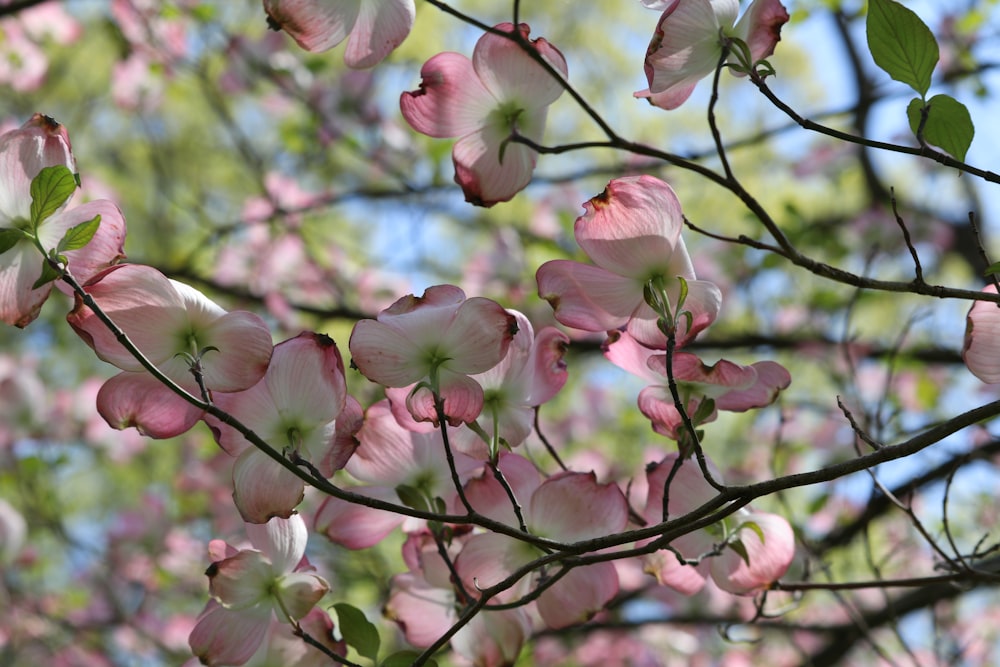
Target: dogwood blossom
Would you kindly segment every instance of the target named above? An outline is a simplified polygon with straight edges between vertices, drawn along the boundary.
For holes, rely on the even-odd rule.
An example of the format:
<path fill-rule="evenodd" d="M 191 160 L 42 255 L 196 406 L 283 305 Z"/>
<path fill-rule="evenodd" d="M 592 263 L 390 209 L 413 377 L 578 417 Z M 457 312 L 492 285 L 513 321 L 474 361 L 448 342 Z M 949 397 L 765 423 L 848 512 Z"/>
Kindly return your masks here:
<path fill-rule="evenodd" d="M 264 0 L 264 7 L 273 28 L 285 30 L 302 48 L 312 52 L 326 51 L 347 39 L 347 46 L 344 57 L 345 63 L 352 68 L 367 68 L 375 66 L 404 41 L 412 28 L 415 17 L 414 0 L 268 0 Z"/>
<path fill-rule="evenodd" d="M 389 387 L 406 387 L 421 382 L 425 384 L 409 394 L 408 407 L 416 420 L 438 421 L 433 394 L 437 392 L 443 401 L 445 414 L 451 423 L 470 422 L 478 416 L 483 406 L 484 395 L 482 387 L 468 376 L 490 370 L 503 359 L 517 330 L 515 317 L 491 300 L 479 297 L 467 299 L 460 288 L 448 284 L 429 287 L 421 297 L 405 296 L 380 313 L 375 320 L 360 320 L 354 327 L 349 342 L 353 363 L 370 380 Z"/>
<path fill-rule="evenodd" d="M 52 289 L 52 282 L 36 288 L 35 284 L 41 276 L 45 259 L 30 237 L 32 230 L 32 204 L 31 183 L 43 168 L 59 166 L 76 171 L 67 130 L 49 117 L 37 113 L 20 128 L 0 135 L 0 321 L 23 328 L 35 319 Z M 94 236 L 84 247 L 65 252 L 70 271 L 79 282 L 86 281 L 100 270 L 124 257 L 125 219 L 115 203 L 105 200 L 94 201 L 69 209 L 68 200 L 37 225 L 37 240 L 47 252 L 54 249 L 72 227 L 100 216 L 100 223 Z"/>
<path fill-rule="evenodd" d="M 305 332 L 275 346 L 267 371 L 262 379 L 252 387 L 242 392 L 220 394 L 214 398 L 216 406 L 234 417 L 279 450 L 291 451 L 313 464 L 322 475 L 329 477 L 344 465 L 354 450 L 353 438 L 337 429 L 337 420 L 345 406 L 347 397 L 343 363 L 338 349 L 332 339 L 320 334 Z M 238 457 L 233 468 L 234 500 L 244 520 L 253 523 L 265 523 L 273 516 L 288 518 L 303 498 L 304 482 L 245 439 L 235 429 L 206 414 L 206 420 L 218 442 L 229 454 Z"/>
<path fill-rule="evenodd" d="M 508 453 L 501 456 L 498 464 L 514 495 L 523 506 L 523 519 L 530 533 L 567 543 L 581 541 L 615 533 L 624 529 L 628 519 L 627 503 L 620 489 L 613 484 L 599 484 L 594 473 L 562 472 L 544 480 L 527 459 Z M 589 619 L 617 593 L 619 584 L 614 564 L 600 562 L 571 570 L 539 596 L 536 603 L 539 614 L 549 628 L 561 628 Z M 493 586 L 542 553 L 538 548 L 502 534 L 485 533 L 472 536 L 464 546 L 455 563 L 456 569 L 468 591 Z M 475 509 L 485 515 L 513 526 L 518 525 L 509 496 L 490 471 L 467 484 L 466 495 Z M 526 579 L 502 597 L 524 595 L 538 578 Z"/>
<path fill-rule="evenodd" d="M 653 105 L 669 110 L 679 107 L 691 94 L 699 80 L 712 73 L 718 67 L 726 42 L 732 38 L 740 38 L 749 48 L 751 61 L 756 62 L 771 55 L 780 37 L 781 27 L 790 17 L 779 0 L 753 0 L 738 22 L 739 0 L 669 0 L 665 2 L 644 2 L 652 8 L 663 10 L 647 52 L 644 68 L 650 88 L 634 93 L 636 97 L 649 99 Z M 729 62 L 736 63 L 735 56 L 729 55 Z"/>
<path fill-rule="evenodd" d="M 312 572 L 305 555 L 308 533 L 304 522 L 298 514 L 287 519 L 275 518 L 265 524 L 246 524 L 246 530 L 253 549 L 238 550 L 216 539 L 209 545 L 213 561 L 207 572 L 212 599 L 199 617 L 189 639 L 191 650 L 207 665 L 242 665 L 258 650 L 275 616 L 279 622 L 288 623 L 304 618 L 329 589 L 327 581 Z"/>
<path fill-rule="evenodd" d="M 701 589 L 706 579 L 706 570 L 721 589 L 738 594 L 748 594 L 761 589 L 780 578 L 786 572 L 794 557 L 794 535 L 787 521 L 778 515 L 741 508 L 721 524 L 689 533 L 672 541 L 670 547 L 694 564 L 681 564 L 673 550 L 660 550 L 643 558 L 646 571 L 656 577 L 660 584 L 669 586 L 684 594 L 691 595 Z M 697 462 L 689 458 L 677 463 L 677 455 L 672 454 L 647 469 L 648 495 L 643 514 L 648 523 L 655 524 L 663 520 L 664 488 L 667 483 L 667 519 L 677 519 L 714 498 L 717 492 L 705 478 Z M 722 552 L 697 563 L 698 558 L 709 555 L 724 542 L 728 545 L 738 542 L 743 553 L 732 546 L 724 546 Z M 722 476 L 712 463 L 708 461 L 709 470 L 715 480 L 720 481 Z"/>
<path fill-rule="evenodd" d="M 574 231 L 577 243 L 597 266 L 566 260 L 552 260 L 539 267 L 536 274 L 539 295 L 553 306 L 556 319 L 566 326 L 596 332 L 625 328 L 639 342 L 651 348 L 665 348 L 666 336 L 657 324 L 658 314 L 645 300 L 649 288 L 665 292 L 673 307 L 677 306 L 681 291 L 680 277 L 687 283 L 687 295 L 682 309 L 691 314 L 690 325 L 685 317 L 677 318 L 676 344 L 681 345 L 716 320 L 721 304 L 721 292 L 713 283 L 697 280 L 681 234 L 683 219 L 680 203 L 671 187 L 659 179 L 646 175 L 612 180 L 602 194 L 583 204 L 587 212 L 576 220 Z"/>
<path fill-rule="evenodd" d="M 486 33 L 477 41 L 472 59 L 454 52 L 440 53 L 426 62 L 421 70 L 422 83 L 417 91 L 402 93 L 400 100 L 402 114 L 414 129 L 431 137 L 458 138 L 452 153 L 456 180 L 469 202 L 486 207 L 510 199 L 530 182 L 538 153 L 526 145 L 508 141 L 514 132 L 535 142 L 542 141 L 548 107 L 562 94 L 563 87 L 514 41 L 492 33 Z M 525 23 L 515 28 L 523 40 L 565 78 L 568 70 L 563 55 L 544 39 L 527 40 L 530 29 Z M 514 24 L 504 23 L 494 27 L 499 32 L 514 33 Z"/>
<path fill-rule="evenodd" d="M 207 389 L 212 392 L 233 392 L 248 389 L 264 376 L 271 356 L 272 344 L 269 329 L 257 315 L 243 311 L 227 312 L 192 287 L 169 279 L 151 267 L 139 265 L 117 265 L 98 274 L 83 288 L 126 334 L 151 363 L 188 392 L 200 397 L 201 389 L 192 372 L 192 363 L 197 367 Z M 74 309 L 67 317 L 69 324 L 101 359 L 125 371 L 104 382 L 97 399 L 99 412 L 112 427 L 122 429 L 133 426 L 153 438 L 173 437 L 190 429 L 202 417 L 202 411 L 181 398 L 147 372 L 78 295 Z"/>

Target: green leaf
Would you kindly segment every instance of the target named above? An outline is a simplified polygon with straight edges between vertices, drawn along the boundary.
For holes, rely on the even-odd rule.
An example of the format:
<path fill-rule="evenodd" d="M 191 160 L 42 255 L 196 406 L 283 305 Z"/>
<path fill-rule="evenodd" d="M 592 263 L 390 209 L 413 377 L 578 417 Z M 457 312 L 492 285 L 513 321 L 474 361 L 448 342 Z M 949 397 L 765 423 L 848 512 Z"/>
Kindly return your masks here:
<path fill-rule="evenodd" d="M 46 261 L 43 263 L 41 276 L 35 282 L 32 286 L 32 289 L 37 289 L 59 278 L 61 274 Z"/>
<path fill-rule="evenodd" d="M 750 565 L 749 555 L 743 543 L 739 540 L 734 540 L 736 541 L 729 542 L 727 546 L 739 555 L 746 565 Z"/>
<path fill-rule="evenodd" d="M 96 215 L 93 219 L 78 224 L 70 228 L 66 233 L 57 246 L 57 251 L 62 252 L 76 250 L 84 247 L 91 241 L 98 229 L 101 221 L 101 215 Z"/>
<path fill-rule="evenodd" d="M 924 98 L 930 85 L 931 74 L 939 58 L 939 48 L 933 34 L 924 22 L 911 10 L 892 0 L 870 0 L 866 25 L 867 41 L 875 63 L 894 79 L 910 86 Z"/>
<path fill-rule="evenodd" d="M 741 524 L 740 527 L 741 530 L 745 528 L 749 529 L 756 533 L 759 538 L 761 543 L 765 543 L 765 537 L 764 533 L 762 529 L 756 522 L 749 521 Z"/>
<path fill-rule="evenodd" d="M 426 498 L 417 488 L 406 485 L 400 485 L 395 487 L 395 491 L 401 502 L 408 507 L 421 511 L 425 511 L 429 510 Z"/>
<path fill-rule="evenodd" d="M 28 238 L 23 230 L 11 228 L 12 229 L 0 229 L 0 254 L 5 253 L 19 243 L 20 241 Z"/>
<path fill-rule="evenodd" d="M 995 262 L 988 267 L 983 273 L 985 277 L 996 274 L 1000 273 L 1000 262 Z"/>
<path fill-rule="evenodd" d="M 58 165 L 43 168 L 31 182 L 30 189 L 32 200 L 30 212 L 32 224 L 35 228 L 67 202 L 77 187 L 77 181 L 70 169 L 63 165 Z"/>
<path fill-rule="evenodd" d="M 420 654 L 415 651 L 400 651 L 389 656 L 381 665 L 381 667 L 409 667 Z M 431 667 L 437 667 L 437 663 L 432 658 L 423 663 Z"/>
<path fill-rule="evenodd" d="M 939 94 L 924 103 L 918 98 L 912 99 L 907 108 L 907 114 L 911 129 L 920 138 L 930 144 L 937 146 L 957 159 L 963 162 L 974 136 L 975 130 L 969 111 L 964 105 L 948 95 Z M 918 135 L 922 114 L 926 112 L 927 116 L 922 129 L 922 134 Z"/>
<path fill-rule="evenodd" d="M 376 662 L 380 643 L 379 635 L 376 628 L 358 608 L 346 603 L 338 603 L 333 605 L 338 617 L 338 627 L 346 643 L 351 646 L 362 656 Z"/>

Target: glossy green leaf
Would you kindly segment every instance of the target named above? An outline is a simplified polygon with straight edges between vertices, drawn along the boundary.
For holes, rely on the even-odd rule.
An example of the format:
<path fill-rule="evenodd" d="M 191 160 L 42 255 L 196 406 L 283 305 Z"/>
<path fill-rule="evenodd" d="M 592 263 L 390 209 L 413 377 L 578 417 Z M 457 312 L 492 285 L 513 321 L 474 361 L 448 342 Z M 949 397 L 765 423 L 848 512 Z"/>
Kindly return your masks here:
<path fill-rule="evenodd" d="M 911 10 L 893 0 L 870 0 L 866 25 L 868 45 L 876 64 L 894 79 L 910 86 L 923 97 L 929 88 L 932 72 L 939 59 L 939 48 L 933 34 L 924 22 Z"/>
<path fill-rule="evenodd" d="M 30 187 L 30 192 L 32 200 L 30 211 L 32 225 L 36 227 L 66 203 L 77 187 L 77 181 L 70 169 L 63 165 L 44 167 L 32 181 Z"/>
<path fill-rule="evenodd" d="M 85 247 L 92 239 L 98 230 L 101 220 L 101 216 L 97 215 L 92 219 L 71 227 L 60 241 L 58 245 L 58 251 L 60 252 L 76 250 Z"/>
<path fill-rule="evenodd" d="M 347 603 L 338 603 L 333 605 L 338 617 L 338 627 L 346 643 L 352 647 L 363 657 L 376 661 L 380 644 L 380 639 L 376 627 L 367 619 L 362 611 Z"/>
<path fill-rule="evenodd" d="M 925 103 L 919 98 L 915 98 L 908 104 L 907 113 L 910 126 L 915 135 L 921 136 L 928 143 L 939 147 L 957 159 L 963 161 L 974 137 L 975 130 L 969 111 L 964 105 L 948 95 L 940 94 L 933 97 Z M 923 114 L 926 110 L 927 117 L 922 129 L 922 133 L 918 135 Z"/>
<path fill-rule="evenodd" d="M 61 274 L 46 261 L 42 266 L 42 273 L 32 286 L 32 289 L 37 289 L 59 278 Z"/>

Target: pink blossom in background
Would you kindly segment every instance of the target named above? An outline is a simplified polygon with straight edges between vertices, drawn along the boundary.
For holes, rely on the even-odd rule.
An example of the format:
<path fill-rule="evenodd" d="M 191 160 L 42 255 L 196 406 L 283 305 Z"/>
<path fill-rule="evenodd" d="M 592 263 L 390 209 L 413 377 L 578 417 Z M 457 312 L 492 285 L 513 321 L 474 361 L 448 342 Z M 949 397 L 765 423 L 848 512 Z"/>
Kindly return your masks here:
<path fill-rule="evenodd" d="M 753 0 L 738 22 L 739 0 L 675 0 L 664 2 L 644 2 L 648 7 L 663 11 L 647 51 L 645 67 L 649 88 L 635 93 L 636 97 L 649 99 L 652 104 L 667 110 L 677 108 L 688 99 L 697 83 L 717 69 L 723 52 L 723 39 L 739 38 L 749 46 L 753 63 L 771 55 L 780 37 L 780 28 L 790 18 L 779 0 Z M 727 62 L 739 62 L 731 54 Z"/>
<path fill-rule="evenodd" d="M 471 59 L 454 52 L 440 53 L 426 62 L 421 71 L 422 82 L 418 90 L 401 94 L 400 104 L 403 117 L 417 131 L 435 138 L 458 138 L 452 152 L 456 181 L 461 187 L 468 202 L 487 207 L 510 199 L 530 182 L 538 153 L 525 145 L 508 141 L 513 131 L 537 143 L 542 141 L 548 107 L 563 93 L 563 87 L 512 40 L 487 32 L 477 42 Z M 523 23 L 517 28 L 521 37 L 565 79 L 568 72 L 563 54 L 542 38 L 528 41 L 529 27 Z M 494 27 L 498 31 L 512 33 L 516 28 L 508 22 Z"/>
<path fill-rule="evenodd" d="M 345 407 L 347 397 L 343 363 L 337 345 L 326 335 L 305 332 L 275 346 L 264 378 L 243 392 L 221 393 L 215 397 L 215 405 L 238 420 L 280 452 L 292 453 L 311 463 L 326 478 L 343 466 L 354 451 L 355 442 L 350 434 L 339 433 L 336 420 Z M 251 523 L 266 523 L 273 516 L 288 518 L 304 496 L 305 482 L 253 445 L 235 430 L 208 414 L 205 418 L 219 444 L 231 455 L 237 457 L 233 467 L 234 500 L 244 520 Z"/>
<path fill-rule="evenodd" d="M 380 313 L 376 320 L 364 319 L 357 322 L 348 341 L 353 363 L 371 381 L 390 387 L 407 387 L 419 382 L 429 383 L 440 394 L 448 421 L 453 425 L 474 420 L 482 409 L 484 396 L 482 387 L 469 376 L 489 370 L 498 364 L 506 354 L 516 331 L 516 318 L 493 301 L 480 297 L 466 298 L 462 289 L 449 285 L 439 285 L 428 288 L 421 297 L 405 296 Z M 407 405 L 415 419 L 434 422 L 438 420 L 431 389 L 424 387 L 411 392 Z"/>
<path fill-rule="evenodd" d="M 345 63 L 352 68 L 367 68 L 375 66 L 404 41 L 412 28 L 415 17 L 414 0 L 339 0 L 335 2 L 328 0 L 264 0 L 263 5 L 270 24 L 276 29 L 284 30 L 305 50 L 315 52 L 327 51 L 347 39 L 347 45 L 344 57 Z"/>
<path fill-rule="evenodd" d="M 210 392 L 233 392 L 248 389 L 263 377 L 272 353 L 271 333 L 260 317 L 245 311 L 227 312 L 192 287 L 168 279 L 153 268 L 140 265 L 118 265 L 106 270 L 85 285 L 85 289 L 149 360 L 181 387 L 200 398 L 201 391 L 190 369 L 188 357 L 199 357 L 205 385 Z M 124 370 L 104 384 L 98 396 L 98 410 L 112 427 L 121 429 L 133 426 L 153 438 L 173 437 L 188 430 L 201 418 L 202 412 L 155 379 L 117 340 L 114 335 L 79 298 L 67 321 L 100 358 Z"/>
<path fill-rule="evenodd" d="M 27 524 L 22 514 L 7 501 L 0 496 L 0 573 L 3 567 L 14 562 L 24 545 L 27 537 Z"/>
<path fill-rule="evenodd" d="M 577 242 L 595 265 L 566 260 L 550 260 L 538 268 L 536 275 L 539 295 L 552 305 L 556 319 L 566 326 L 593 332 L 626 329 L 634 338 L 647 347 L 665 349 L 666 336 L 657 325 L 657 314 L 645 301 L 645 291 L 651 282 L 660 284 L 675 308 L 680 294 L 680 277 L 688 283 L 688 294 L 682 309 L 692 314 L 690 328 L 685 318 L 678 318 L 676 339 L 679 346 L 692 339 L 715 320 L 721 307 L 721 291 L 709 281 L 697 280 L 681 234 L 684 221 L 680 203 L 669 184 L 650 176 L 613 179 L 602 194 L 583 204 L 587 212 L 576 220 L 574 231 Z"/>
<path fill-rule="evenodd" d="M 66 129 L 49 117 L 36 114 L 20 128 L 0 135 L 0 229 L 17 229 L 30 231 L 31 203 L 30 184 L 43 168 L 62 165 L 75 172 L 75 163 Z M 39 225 L 37 232 L 40 244 L 48 251 L 55 248 L 71 227 L 101 216 L 99 228 L 90 242 L 82 248 L 65 252 L 70 273 L 80 282 L 88 281 L 99 271 L 124 257 L 125 219 L 115 203 L 105 200 L 97 200 L 72 208 L 65 204 Z M 35 319 L 51 291 L 53 282 L 36 289 L 32 287 L 41 275 L 44 258 L 30 240 L 24 237 L 0 255 L 0 321 L 23 328 Z"/>

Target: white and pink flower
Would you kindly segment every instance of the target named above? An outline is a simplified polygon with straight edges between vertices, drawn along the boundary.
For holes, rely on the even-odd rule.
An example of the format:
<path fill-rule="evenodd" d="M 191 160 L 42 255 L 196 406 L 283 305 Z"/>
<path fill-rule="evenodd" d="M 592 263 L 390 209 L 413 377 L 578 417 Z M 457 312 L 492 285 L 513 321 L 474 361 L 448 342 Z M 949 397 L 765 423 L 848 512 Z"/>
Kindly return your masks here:
<path fill-rule="evenodd" d="M 681 289 L 680 277 L 687 283 L 687 297 L 681 308 L 691 314 L 690 325 L 685 317 L 678 318 L 676 340 L 682 346 L 715 320 L 721 306 L 721 291 L 709 281 L 697 280 L 681 234 L 683 223 L 681 206 L 672 188 L 661 180 L 646 175 L 612 180 L 603 193 L 584 204 L 587 213 L 577 219 L 574 228 L 577 243 L 596 265 L 590 265 L 568 260 L 552 260 L 542 265 L 536 273 L 539 295 L 552 305 L 557 320 L 567 326 L 593 332 L 626 329 L 634 338 L 647 347 L 664 349 L 667 338 L 657 323 L 658 315 L 646 301 L 646 293 L 651 287 L 664 292 L 674 308 L 678 305 Z"/>
<path fill-rule="evenodd" d="M 789 15 L 779 0 L 754 0 L 738 20 L 739 0 L 660 0 L 655 2 L 643 2 L 649 7 L 663 11 L 647 51 L 645 70 L 650 88 L 634 93 L 636 97 L 649 99 L 653 105 L 670 110 L 678 107 L 689 98 L 698 82 L 718 68 L 726 40 L 737 37 L 749 47 L 752 64 L 772 54 L 779 39 L 781 26 L 788 21 Z M 727 61 L 733 63 L 738 62 L 731 52 Z"/>
<path fill-rule="evenodd" d="M 538 153 L 526 145 L 509 141 L 514 132 L 537 143 L 542 140 L 548 108 L 563 92 L 563 85 L 547 72 L 513 40 L 488 32 L 477 41 L 472 59 L 454 52 L 440 53 L 426 62 L 421 71 L 422 81 L 419 90 L 402 94 L 400 104 L 403 117 L 417 131 L 435 138 L 458 138 L 452 153 L 456 180 L 469 202 L 487 207 L 510 199 L 530 182 Z M 522 24 L 516 28 L 522 39 L 563 76 L 567 77 L 567 66 L 562 53 L 544 39 L 528 40 L 529 26 Z M 495 25 L 497 32 L 515 33 L 513 23 Z"/>
<path fill-rule="evenodd" d="M 227 312 L 192 287 L 169 279 L 153 268 L 141 265 L 117 265 L 98 274 L 83 287 L 100 307 L 158 369 L 188 392 L 200 398 L 201 389 L 192 371 L 192 363 L 196 366 L 209 392 L 237 392 L 250 388 L 265 375 L 272 352 L 271 334 L 260 317 L 245 311 Z M 190 429 L 202 416 L 202 411 L 172 391 L 146 371 L 140 363 L 117 339 L 112 331 L 77 296 L 77 303 L 67 318 L 70 325 L 101 359 L 124 370 L 103 384 L 97 399 L 99 412 L 112 427 L 122 429 L 133 426 L 153 438 L 173 437 Z"/>

